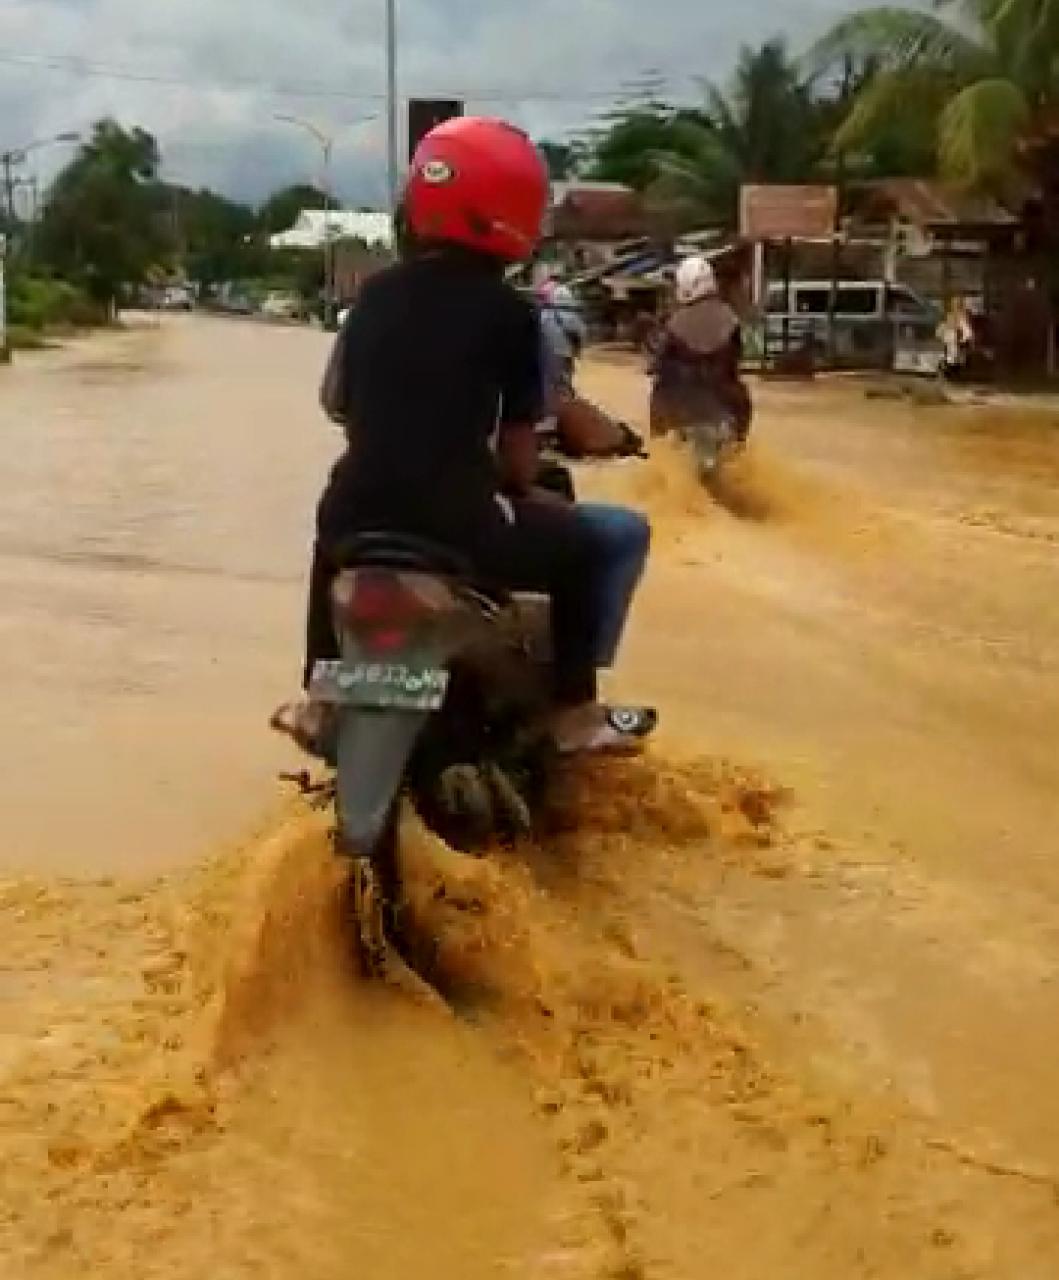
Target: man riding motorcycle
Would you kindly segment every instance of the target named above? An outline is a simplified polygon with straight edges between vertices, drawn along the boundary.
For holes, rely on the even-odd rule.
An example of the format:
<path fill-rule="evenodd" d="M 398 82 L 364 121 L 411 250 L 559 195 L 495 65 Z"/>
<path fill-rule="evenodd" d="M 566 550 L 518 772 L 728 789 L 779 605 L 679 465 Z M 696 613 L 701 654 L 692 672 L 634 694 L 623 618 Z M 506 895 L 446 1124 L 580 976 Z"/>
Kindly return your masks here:
<path fill-rule="evenodd" d="M 574 368 L 587 340 L 587 327 L 570 287 L 549 279 L 539 288 L 537 293 L 543 334 L 555 366 L 552 375 L 557 390 L 573 396 Z"/>
<path fill-rule="evenodd" d="M 597 667 L 607 669 L 614 665 L 634 596 L 645 570 L 653 537 L 649 520 L 636 510 L 609 502 L 578 502 L 575 510 L 592 539 L 598 570 L 596 577 L 597 616 L 599 620 Z M 568 287 L 549 280 L 537 293 L 541 314 L 542 360 L 545 386 L 544 403 L 547 415 L 539 425 L 539 433 L 545 444 L 553 440 L 559 455 L 581 457 L 596 453 L 585 436 L 571 441 L 560 416 L 563 405 L 573 396 L 574 367 L 589 333 L 573 294 Z M 607 420 L 612 438 L 598 442 L 599 457 L 640 455 L 643 442 L 624 426 Z M 575 500 L 566 467 L 555 466 L 561 482 L 548 486 Z M 624 714 L 627 723 L 631 709 Z"/>
<path fill-rule="evenodd" d="M 673 431 L 693 437 L 697 428 L 707 425 L 722 427 L 737 448 L 746 443 L 752 420 L 752 405 L 748 389 L 740 376 L 741 330 L 738 314 L 723 296 L 715 268 L 705 256 L 697 255 L 682 260 L 676 274 L 676 309 L 666 325 L 654 363 L 654 380 L 651 405 L 651 432 L 654 437 Z"/>
<path fill-rule="evenodd" d="M 548 197 L 547 172 L 535 147 L 522 132 L 500 121 L 468 117 L 447 122 L 428 134 L 416 152 L 402 202 L 406 243 L 401 262 L 366 281 L 343 326 L 325 383 L 326 407 L 344 422 L 348 442 L 319 503 L 307 625 L 306 686 L 316 662 L 339 657 L 329 599 L 342 543 L 352 534 L 383 530 L 415 535 L 460 552 L 482 579 L 510 589 L 540 592 L 550 597 L 554 680 L 554 736 L 563 751 L 605 749 L 628 744 L 630 721 L 598 705 L 596 680 L 600 625 L 596 615 L 597 547 L 575 508 L 534 499 L 538 460 L 535 425 L 543 415 L 540 326 L 536 308 L 503 280 L 506 267 L 533 254 L 539 240 Z M 286 709 L 273 722 L 305 744 L 313 740 L 313 707 L 304 703 Z M 632 733 L 648 732 L 654 721 L 636 721 Z"/>
<path fill-rule="evenodd" d="M 554 437 L 562 453 L 571 458 L 626 457 L 643 454 L 643 441 L 626 423 L 617 420 L 579 393 L 575 387 L 576 366 L 588 339 L 588 328 L 575 295 L 570 287 L 550 279 L 538 288 L 536 296 L 540 312 L 548 433 Z"/>

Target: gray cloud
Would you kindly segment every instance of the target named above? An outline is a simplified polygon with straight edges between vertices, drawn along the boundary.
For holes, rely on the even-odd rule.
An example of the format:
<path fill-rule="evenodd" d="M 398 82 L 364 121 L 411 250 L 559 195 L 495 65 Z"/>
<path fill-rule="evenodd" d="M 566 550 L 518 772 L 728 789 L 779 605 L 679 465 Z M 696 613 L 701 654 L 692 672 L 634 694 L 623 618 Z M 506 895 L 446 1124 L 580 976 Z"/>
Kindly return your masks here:
<path fill-rule="evenodd" d="M 168 173 L 190 183 L 204 183 L 255 199 L 285 182 L 318 177 L 319 155 L 307 137 L 273 119 L 280 112 L 303 116 L 339 135 L 335 156 L 339 187 L 348 199 L 378 203 L 384 194 L 384 132 L 381 119 L 383 0 L 164 0 L 5 0 L 0 9 L 0 148 L 86 125 L 104 114 L 144 126 L 160 137 Z M 696 76 L 724 77 L 741 46 L 783 32 L 797 49 L 852 4 L 847 0 L 756 0 L 754 4 L 690 0 L 480 0 L 399 0 L 401 93 L 466 95 L 472 106 L 511 116 L 536 133 L 558 133 L 579 127 L 605 106 L 605 95 L 654 67 L 676 93 L 691 94 Z M 45 177 L 56 153 L 41 153 L 33 161 Z M 121 69 L 126 80 L 91 73 Z"/>

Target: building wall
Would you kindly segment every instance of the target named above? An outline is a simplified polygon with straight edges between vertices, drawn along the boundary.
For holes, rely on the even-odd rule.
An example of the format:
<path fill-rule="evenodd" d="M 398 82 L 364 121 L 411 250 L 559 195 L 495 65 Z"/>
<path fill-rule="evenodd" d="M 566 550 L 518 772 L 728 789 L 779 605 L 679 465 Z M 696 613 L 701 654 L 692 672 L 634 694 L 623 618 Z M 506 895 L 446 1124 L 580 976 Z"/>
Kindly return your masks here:
<path fill-rule="evenodd" d="M 343 303 L 353 299 L 364 280 L 393 261 L 392 251 L 378 247 L 369 247 L 362 244 L 340 242 L 335 248 L 334 276 L 336 297 Z"/>

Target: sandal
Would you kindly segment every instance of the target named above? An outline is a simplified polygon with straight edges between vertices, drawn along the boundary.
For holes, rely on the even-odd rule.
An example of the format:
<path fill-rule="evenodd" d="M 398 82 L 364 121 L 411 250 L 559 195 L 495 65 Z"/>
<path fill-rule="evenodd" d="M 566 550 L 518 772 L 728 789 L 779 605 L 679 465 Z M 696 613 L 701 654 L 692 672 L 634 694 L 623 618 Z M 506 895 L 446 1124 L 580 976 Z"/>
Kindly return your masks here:
<path fill-rule="evenodd" d="M 634 754 L 640 751 L 645 741 L 657 728 L 659 718 L 656 710 L 648 707 L 624 706 L 598 708 L 602 714 L 557 732 L 556 739 L 559 752 L 564 755 L 585 754 Z"/>
<path fill-rule="evenodd" d="M 305 698 L 281 705 L 269 719 L 269 727 L 274 731 L 287 735 L 303 751 L 317 758 L 323 758 L 326 754 L 323 746 L 327 725 L 327 709 L 319 704 Z"/>

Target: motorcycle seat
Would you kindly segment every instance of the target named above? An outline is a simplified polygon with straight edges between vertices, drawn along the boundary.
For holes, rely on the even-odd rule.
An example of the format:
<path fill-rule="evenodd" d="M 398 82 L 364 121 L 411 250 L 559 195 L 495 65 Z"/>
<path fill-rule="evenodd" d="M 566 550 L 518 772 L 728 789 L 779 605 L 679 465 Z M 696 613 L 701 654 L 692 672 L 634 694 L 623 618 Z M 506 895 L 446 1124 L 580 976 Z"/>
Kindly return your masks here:
<path fill-rule="evenodd" d="M 336 550 L 336 558 L 341 568 L 372 567 L 421 572 L 468 581 L 474 576 L 469 560 L 456 550 L 413 535 L 378 531 L 353 535 L 343 541 Z"/>
<path fill-rule="evenodd" d="M 454 549 L 414 535 L 379 531 L 352 535 L 341 542 L 336 551 L 336 559 L 341 568 L 380 568 L 398 571 L 424 573 L 456 580 L 494 606 L 505 607 L 510 601 L 510 591 L 494 583 L 483 581 L 466 556 Z"/>

